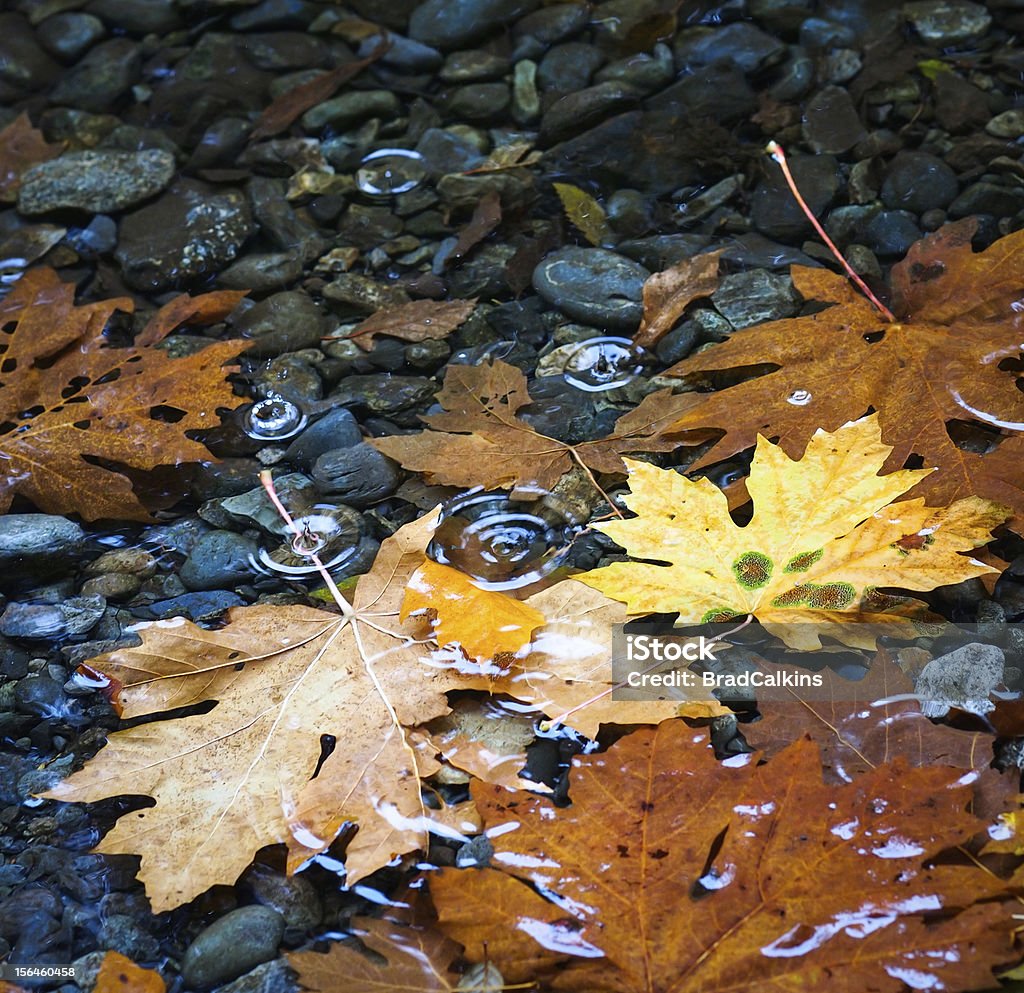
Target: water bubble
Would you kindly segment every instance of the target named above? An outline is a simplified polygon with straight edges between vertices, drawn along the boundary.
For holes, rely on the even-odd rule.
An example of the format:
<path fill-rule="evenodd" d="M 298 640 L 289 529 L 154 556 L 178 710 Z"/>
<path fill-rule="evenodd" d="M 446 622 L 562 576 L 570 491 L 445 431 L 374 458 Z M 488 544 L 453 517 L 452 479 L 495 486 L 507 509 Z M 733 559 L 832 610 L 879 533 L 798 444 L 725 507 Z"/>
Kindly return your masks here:
<path fill-rule="evenodd" d="M 443 509 L 435 535 L 427 549 L 428 556 L 439 563 L 453 566 L 472 578 L 479 588 L 487 590 L 508 590 L 530 585 L 557 568 L 567 559 L 572 539 L 582 526 L 573 515 L 549 493 L 536 500 L 513 500 L 508 493 L 486 492 L 476 488 L 450 501 Z"/>
<path fill-rule="evenodd" d="M 386 148 L 375 151 L 364 157 L 356 173 L 356 184 L 359 190 L 366 195 L 377 198 L 384 198 L 411 191 L 421 183 L 426 175 L 426 165 L 422 156 L 416 151 L 398 148 Z"/>
<path fill-rule="evenodd" d="M 617 337 L 597 337 L 583 341 L 567 360 L 563 374 L 566 382 L 582 391 L 593 392 L 609 390 L 625 385 L 642 373 L 645 355 L 642 349 L 635 347 L 629 339 Z"/>
<path fill-rule="evenodd" d="M 301 532 L 297 534 L 282 522 L 280 533 L 280 543 L 271 548 L 261 548 L 252 564 L 256 570 L 266 575 L 274 575 L 301 579 L 319 572 L 309 556 L 315 554 L 328 571 L 336 571 L 351 561 L 359 547 L 363 532 L 361 516 L 349 507 L 337 505 L 315 505 L 293 519 Z"/>
<path fill-rule="evenodd" d="M 307 422 L 307 416 L 298 405 L 276 394 L 271 395 L 253 404 L 243 417 L 242 421 L 244 433 L 252 439 L 262 441 L 280 441 L 293 437 L 303 429 Z"/>
<path fill-rule="evenodd" d="M 801 389 L 796 389 L 785 399 L 788 403 L 801 406 L 809 404 L 812 399 L 812 395 L 809 391 Z"/>

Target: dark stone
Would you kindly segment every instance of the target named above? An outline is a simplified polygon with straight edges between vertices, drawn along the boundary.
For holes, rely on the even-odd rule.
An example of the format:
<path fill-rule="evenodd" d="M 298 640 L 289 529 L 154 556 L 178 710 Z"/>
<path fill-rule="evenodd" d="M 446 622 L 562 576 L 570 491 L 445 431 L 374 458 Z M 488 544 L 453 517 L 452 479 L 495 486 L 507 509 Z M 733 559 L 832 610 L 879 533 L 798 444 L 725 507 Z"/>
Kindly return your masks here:
<path fill-rule="evenodd" d="M 181 287 L 216 274 L 234 259 L 253 230 L 252 219 L 245 198 L 236 190 L 210 187 L 193 180 L 180 179 L 154 203 L 126 216 L 122 223 L 116 255 L 128 283 L 136 289 L 151 291 Z"/>
<path fill-rule="evenodd" d="M 682 31 L 675 47 L 676 66 L 687 70 L 695 64 L 704 65 L 727 63 L 735 66 L 745 74 L 752 74 L 764 67 L 777 63 L 783 59 L 787 51 L 785 44 L 749 22 L 737 21 L 720 28 L 711 30 L 694 37 Z"/>
<path fill-rule="evenodd" d="M 504 83 L 494 83 L 478 83 L 460 87 L 453 91 L 447 103 L 447 111 L 456 118 L 474 121 L 491 121 L 506 109 L 511 99 L 511 95 L 508 86 Z"/>
<path fill-rule="evenodd" d="M 49 57 L 36 42 L 32 29 L 27 19 L 18 13 L 0 13 L 0 80 L 19 90 L 30 91 L 40 90 L 50 85 L 60 72 L 60 66 Z"/>
<path fill-rule="evenodd" d="M 445 51 L 458 49 L 533 11 L 539 4 L 539 0 L 427 0 L 415 9 L 410 17 L 408 34 L 413 39 Z"/>
<path fill-rule="evenodd" d="M 95 113 L 103 113 L 112 109 L 139 79 L 142 62 L 142 51 L 139 44 L 126 38 L 114 38 L 99 44 L 93 48 L 73 67 L 61 76 L 50 94 L 50 103 L 78 108 Z"/>
<path fill-rule="evenodd" d="M 627 107 L 635 107 L 644 94 L 628 85 L 617 81 L 598 84 L 579 91 L 570 93 L 551 104 L 541 118 L 541 142 L 547 144 L 562 140 L 591 128 L 610 115 Z"/>
<path fill-rule="evenodd" d="M 181 581 L 191 590 L 213 590 L 234 585 L 251 579 L 253 574 L 253 562 L 259 550 L 257 545 L 252 539 L 227 531 L 217 530 L 204 535 L 198 540 L 183 564 L 179 573 Z"/>
<path fill-rule="evenodd" d="M 204 929 L 187 948 L 182 959 L 181 972 L 188 989 L 204 989 L 234 979 L 258 965 L 274 958 L 286 927 L 282 915 L 264 906 L 246 906 L 229 912 Z"/>
<path fill-rule="evenodd" d="M 751 218 L 756 229 L 766 236 L 786 241 L 798 241 L 812 229 L 803 212 L 793 197 L 777 164 L 769 161 L 766 165 L 767 176 L 759 182 L 752 195 Z M 839 188 L 838 164 L 833 156 L 823 154 L 814 156 L 790 156 L 789 163 L 795 182 L 808 206 L 816 216 L 820 216 L 831 204 Z"/>
<path fill-rule="evenodd" d="M 647 100 L 645 106 L 652 110 L 665 110 L 692 120 L 706 119 L 726 124 L 748 117 L 758 109 L 758 99 L 739 68 L 728 64 L 718 64 L 697 68 L 673 84 Z"/>
<path fill-rule="evenodd" d="M 12 570 L 27 570 L 37 574 L 40 569 L 47 571 L 62 567 L 70 567 L 86 545 L 86 534 L 79 525 L 59 515 L 35 514 L 8 514 L 0 517 L 0 569 L 5 575 Z"/>
<path fill-rule="evenodd" d="M 140 618 L 156 620 L 172 617 L 185 617 L 197 622 L 210 620 L 221 615 L 231 607 L 244 605 L 245 601 L 237 594 L 219 590 L 207 592 L 195 592 L 152 603 L 148 606 L 134 608 L 133 613 Z"/>
<path fill-rule="evenodd" d="M 863 235 L 866 246 L 879 256 L 903 256 L 914 242 L 920 239 L 922 233 L 913 214 L 906 211 L 887 210 L 879 213 L 866 224 Z"/>
<path fill-rule="evenodd" d="M 885 206 L 893 210 L 905 210 L 917 214 L 933 208 L 946 208 L 957 195 L 959 188 L 954 170 L 941 159 L 925 152 L 905 152 L 898 155 L 890 165 L 883 182 L 880 195 Z"/>
<path fill-rule="evenodd" d="M 22 713 L 46 718 L 60 716 L 67 708 L 69 701 L 63 687 L 62 683 L 46 676 L 38 676 L 19 680 L 14 690 L 14 698 L 17 709 Z"/>
<path fill-rule="evenodd" d="M 47 18 L 37 27 L 37 38 L 40 43 L 50 54 L 59 59 L 70 62 L 82 56 L 90 47 L 103 38 L 106 32 L 100 19 L 90 14 L 77 12 L 62 12 Z"/>
<path fill-rule="evenodd" d="M 106 605 L 105 600 L 98 596 L 79 596 L 69 598 L 58 604 L 9 602 L 0 618 L 0 633 L 8 637 L 31 639 L 59 639 L 71 636 L 83 635 L 93 628 L 103 615 Z"/>
<path fill-rule="evenodd" d="M 845 153 L 867 134 L 847 89 L 836 86 L 827 86 L 820 90 L 807 102 L 804 112 L 804 136 L 810 147 L 816 152 L 835 153 Z"/>
<path fill-rule="evenodd" d="M 989 99 L 985 92 L 963 79 L 954 72 L 938 72 L 933 82 L 936 120 L 942 128 L 952 133 L 976 130 L 984 126 L 990 118 Z"/>
<path fill-rule="evenodd" d="M 382 454 L 365 441 L 353 446 L 330 451 L 317 458 L 312 470 L 312 476 L 321 492 L 335 496 L 343 502 L 356 508 L 364 508 L 392 494 L 401 482 L 402 474 L 396 463 Z"/>
<path fill-rule="evenodd" d="M 337 407 L 309 426 L 291 443 L 285 453 L 285 460 L 296 467 L 305 471 L 310 469 L 315 461 L 324 453 L 359 445 L 363 439 L 355 418 L 347 408 Z"/>
<path fill-rule="evenodd" d="M 389 373 L 347 376 L 330 395 L 330 399 L 339 404 L 364 408 L 374 414 L 389 416 L 398 423 L 406 423 L 409 427 L 421 424 L 415 414 L 423 411 L 433 400 L 438 384 L 432 380 L 419 377 L 393 375 Z"/>
<path fill-rule="evenodd" d="M 642 287 L 650 272 L 631 260 L 603 249 L 567 246 L 550 254 L 538 264 L 533 275 L 533 287 L 548 302 L 573 318 L 601 329 L 632 331 L 636 329 L 642 315 Z"/>
<path fill-rule="evenodd" d="M 949 218 L 956 219 L 975 214 L 988 214 L 998 217 L 1011 217 L 1024 208 L 1024 191 L 1019 188 L 1003 186 L 988 182 L 977 182 L 968 187 L 950 203 L 947 211 Z"/>
<path fill-rule="evenodd" d="M 276 293 L 245 310 L 236 311 L 228 320 L 234 334 L 255 341 L 247 350 L 247 354 L 261 358 L 318 346 L 325 331 L 325 320 L 323 312 L 307 293 L 298 290 Z"/>
<path fill-rule="evenodd" d="M 165 34 L 177 28 L 182 24 L 175 0 L 91 0 L 86 8 L 87 12 L 99 17 L 113 29 L 139 35 L 154 34 Z"/>
<path fill-rule="evenodd" d="M 605 62 L 605 56 L 596 48 L 581 42 L 569 42 L 551 48 L 539 62 L 536 77 L 537 85 L 544 91 L 563 93 L 569 93 L 581 90 L 589 84 L 593 75 Z"/>

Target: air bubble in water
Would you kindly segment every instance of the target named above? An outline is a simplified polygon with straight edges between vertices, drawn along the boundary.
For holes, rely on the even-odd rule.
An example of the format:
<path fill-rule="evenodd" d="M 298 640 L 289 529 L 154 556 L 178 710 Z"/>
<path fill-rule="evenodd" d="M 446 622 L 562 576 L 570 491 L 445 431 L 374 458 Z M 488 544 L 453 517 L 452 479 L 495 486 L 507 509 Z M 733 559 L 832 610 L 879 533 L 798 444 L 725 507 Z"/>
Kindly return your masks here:
<path fill-rule="evenodd" d="M 509 494 L 473 489 L 451 501 L 443 509 L 435 535 L 427 550 L 428 556 L 438 563 L 453 566 L 472 578 L 479 588 L 489 590 L 508 590 L 530 585 L 554 570 L 565 561 L 573 538 L 583 525 L 551 495 L 545 495 L 536 500 L 513 500 Z"/>
<path fill-rule="evenodd" d="M 398 148 L 386 148 L 375 151 L 364 157 L 356 173 L 356 186 L 365 195 L 378 198 L 384 198 L 408 192 L 416 188 L 426 176 L 426 165 L 422 156 L 416 151 Z"/>
<path fill-rule="evenodd" d="M 271 395 L 253 404 L 243 417 L 243 429 L 250 438 L 261 441 L 279 441 L 288 439 L 299 433 L 307 424 L 307 416 L 298 405 L 276 394 Z"/>
<path fill-rule="evenodd" d="M 788 403 L 801 406 L 809 404 L 812 399 L 812 395 L 808 390 L 799 389 L 792 392 L 786 399 Z"/>
<path fill-rule="evenodd" d="M 629 339 L 618 337 L 596 337 L 582 342 L 568 359 L 563 374 L 567 383 L 583 391 L 592 392 L 604 391 L 623 386 L 642 373 L 645 356 L 643 350 L 636 347 Z"/>
<path fill-rule="evenodd" d="M 280 543 L 271 548 L 261 548 L 252 566 L 262 574 L 301 579 L 318 573 L 317 567 L 309 557 L 314 553 L 328 571 L 337 571 L 352 560 L 363 536 L 362 516 L 350 508 L 338 505 L 315 505 L 293 519 L 301 532 L 298 536 L 294 531 L 282 523 L 280 534 Z"/>

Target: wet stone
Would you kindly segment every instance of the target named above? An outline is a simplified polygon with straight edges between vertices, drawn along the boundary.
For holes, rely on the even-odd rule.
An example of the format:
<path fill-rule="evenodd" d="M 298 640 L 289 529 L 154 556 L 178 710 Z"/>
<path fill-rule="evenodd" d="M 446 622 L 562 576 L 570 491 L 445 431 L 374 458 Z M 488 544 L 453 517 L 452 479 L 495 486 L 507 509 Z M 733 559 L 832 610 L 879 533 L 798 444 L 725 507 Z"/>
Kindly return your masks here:
<path fill-rule="evenodd" d="M 63 61 L 71 62 L 83 55 L 89 48 L 104 37 L 106 33 L 103 23 L 91 14 L 71 11 L 56 14 L 44 20 L 37 28 L 36 36 L 40 44 L 53 56 Z"/>
<path fill-rule="evenodd" d="M 235 258 L 253 229 L 250 212 L 244 196 L 236 190 L 215 189 L 192 180 L 179 180 L 154 203 L 127 216 L 122 223 L 116 256 L 122 267 L 125 280 L 136 289 L 151 291 L 173 288 L 216 274 Z"/>
<path fill-rule="evenodd" d="M 160 943 L 154 936 L 145 931 L 134 917 L 124 914 L 114 914 L 105 915 L 98 937 L 102 948 L 113 950 L 135 961 L 153 960 L 159 955 Z"/>
<path fill-rule="evenodd" d="M 437 175 L 468 170 L 479 164 L 484 157 L 475 145 L 463 138 L 449 131 L 438 128 L 430 128 L 424 132 L 416 147 L 416 151 L 422 156 L 430 170 Z"/>
<path fill-rule="evenodd" d="M 905 210 L 919 214 L 929 209 L 947 207 L 956 196 L 959 190 L 955 172 L 943 160 L 925 152 L 908 152 L 897 155 L 888 169 L 881 188 L 881 199 L 887 208 Z"/>
<path fill-rule="evenodd" d="M 100 43 L 89 51 L 78 63 L 60 78 L 50 95 L 51 102 L 97 113 L 102 113 L 111 110 L 139 79 L 142 61 L 142 51 L 139 44 L 126 38 L 115 38 Z"/>
<path fill-rule="evenodd" d="M 598 70 L 594 77 L 596 83 L 617 81 L 631 85 L 644 92 L 657 90 L 671 82 L 675 74 L 672 53 L 668 46 L 660 42 L 654 49 L 653 53 L 638 53 L 608 64 Z"/>
<path fill-rule="evenodd" d="M 924 40 L 939 46 L 959 45 L 979 40 L 989 29 L 992 19 L 985 7 L 967 0 L 919 0 L 919 2 L 905 3 L 902 8 L 903 13 Z"/>
<path fill-rule="evenodd" d="M 88 12 L 100 18 L 113 29 L 139 35 L 154 34 L 166 34 L 181 25 L 176 3 L 172 0 L 91 0 L 85 8 Z"/>
<path fill-rule="evenodd" d="M 316 132 L 325 127 L 344 130 L 370 117 L 378 117 L 389 121 L 400 113 L 400 104 L 395 94 L 385 90 L 350 92 L 317 105 L 302 115 L 302 125 L 308 132 Z"/>
<path fill-rule="evenodd" d="M 840 153 L 847 151 L 865 136 L 866 132 L 852 99 L 846 89 L 835 86 L 828 86 L 819 91 L 807 102 L 804 112 L 804 138 L 815 152 Z"/>
<path fill-rule="evenodd" d="M 916 680 L 915 689 L 921 700 L 922 713 L 931 718 L 944 717 L 952 706 L 970 713 L 982 715 L 995 710 L 995 704 L 989 699 L 990 694 L 1004 679 L 1005 657 L 1002 649 L 992 645 L 972 643 L 933 659 L 926 664 Z"/>
<path fill-rule="evenodd" d="M 220 986 L 217 993 L 295 993 L 296 985 L 287 959 L 282 957 L 259 965 L 234 981 Z"/>
<path fill-rule="evenodd" d="M 321 921 L 323 912 L 321 902 L 315 888 L 303 874 L 289 876 L 283 875 L 257 862 L 244 876 L 242 881 L 252 892 L 257 901 L 280 914 L 283 918 L 287 929 L 302 934 L 314 927 Z"/>
<path fill-rule="evenodd" d="M 271 360 L 252 377 L 254 391 L 258 397 L 280 396 L 298 405 L 308 405 L 321 399 L 323 392 L 323 383 L 318 373 L 307 357 L 310 353 L 288 353 Z"/>
<path fill-rule="evenodd" d="M 879 211 L 864 227 L 864 240 L 867 247 L 879 256 L 891 257 L 904 255 L 913 243 L 920 239 L 921 231 L 913 214 L 900 210 Z"/>
<path fill-rule="evenodd" d="M 245 601 L 236 594 L 220 590 L 216 590 L 209 592 L 195 592 L 182 594 L 168 599 L 157 601 L 147 606 L 133 608 L 133 613 L 141 619 L 154 620 L 175 617 L 183 617 L 197 622 L 210 620 L 218 617 L 231 607 L 244 605 Z"/>
<path fill-rule="evenodd" d="M 281 525 L 281 519 L 262 486 L 257 486 L 242 494 L 216 501 L 217 508 L 225 518 L 236 526 L 246 528 L 257 527 L 269 533 L 276 533 Z M 282 502 L 295 511 L 312 503 L 317 495 L 311 479 L 299 473 L 291 473 L 275 478 L 275 487 Z"/>
<path fill-rule="evenodd" d="M 68 706 L 68 700 L 62 683 L 47 676 L 38 676 L 20 680 L 14 688 L 14 702 L 19 712 L 42 717 L 50 717 L 58 715 Z"/>
<path fill-rule="evenodd" d="M 598 84 L 566 95 L 553 103 L 543 114 L 541 122 L 541 140 L 548 144 L 565 139 L 588 129 L 619 110 L 634 107 L 643 96 L 642 92 L 622 82 L 614 81 Z"/>
<path fill-rule="evenodd" d="M 589 84 L 593 75 L 606 61 L 605 56 L 597 49 L 582 42 L 569 42 L 552 48 L 543 56 L 538 65 L 537 80 L 539 86 L 542 90 L 563 93 L 575 92 L 584 88 Z"/>
<path fill-rule="evenodd" d="M 360 444 L 363 439 L 355 418 L 347 408 L 338 407 L 330 411 L 320 419 L 309 426 L 291 443 L 285 453 L 284 460 L 303 470 L 308 470 L 317 459 L 326 452 L 347 448 Z"/>
<path fill-rule="evenodd" d="M 447 103 L 447 112 L 456 118 L 476 121 L 489 121 L 501 114 L 510 103 L 511 96 L 508 85 L 502 83 L 480 83 L 459 87 L 453 91 Z"/>
<path fill-rule="evenodd" d="M 441 80 L 448 83 L 468 83 L 499 79 L 506 75 L 512 67 L 507 58 L 491 52 L 475 49 L 448 54 L 438 75 Z"/>
<path fill-rule="evenodd" d="M 86 545 L 86 534 L 80 526 L 59 515 L 35 514 L 8 514 L 0 517 L 0 570 L 28 570 L 36 572 L 41 569 L 48 570 L 54 567 L 69 566 Z"/>
<path fill-rule="evenodd" d="M 34 215 L 62 208 L 73 208 L 96 213 L 104 213 L 132 207 L 162 191 L 172 179 L 175 171 L 174 157 L 163 150 L 146 150 L 141 152 L 91 151 L 73 152 L 35 166 L 25 172 L 19 192 L 18 209 L 23 214 Z"/>
<path fill-rule="evenodd" d="M 121 573 L 112 573 L 107 575 L 99 576 L 86 580 L 83 584 L 81 590 L 82 594 L 88 596 L 96 595 L 110 601 L 121 602 L 131 599 L 141 589 L 141 581 L 138 577 Z"/>
<path fill-rule="evenodd" d="M 1024 109 L 1014 108 L 992 117 L 985 126 L 985 131 L 996 137 L 1011 139 L 1016 139 L 1024 136 Z"/>
<path fill-rule="evenodd" d="M 263 293 L 283 287 L 295 282 L 302 276 L 303 268 L 301 260 L 288 253 L 247 253 L 221 273 L 218 278 L 219 285 L 230 289 L 247 290 L 253 293 Z"/>
<path fill-rule="evenodd" d="M 28 21 L 18 13 L 0 13 L 0 80 L 20 90 L 35 91 L 48 86 L 60 72 L 60 66 L 50 58 L 37 43 Z"/>
<path fill-rule="evenodd" d="M 956 219 L 974 214 L 988 214 L 998 217 L 1011 217 L 1024 208 L 1024 190 L 1013 187 L 1008 187 L 988 182 L 977 182 L 968 187 L 949 204 L 948 211 L 949 218 Z"/>
<path fill-rule="evenodd" d="M 31 639 L 58 639 L 85 634 L 93 628 L 103 615 L 106 604 L 101 596 L 71 597 L 59 604 L 9 602 L 0 618 L 0 633 L 8 637 Z"/>
<path fill-rule="evenodd" d="M 739 21 L 714 30 L 696 29 L 694 33 L 680 32 L 674 51 L 677 67 L 681 69 L 690 67 L 694 64 L 707 65 L 724 62 L 733 64 L 747 75 L 780 61 L 785 57 L 787 50 L 783 43 L 749 22 Z"/>
<path fill-rule="evenodd" d="M 325 331 L 325 319 L 320 307 L 305 293 L 298 291 L 284 291 L 272 295 L 245 310 L 236 311 L 228 320 L 234 335 L 254 340 L 254 344 L 245 352 L 250 356 L 263 357 L 318 346 Z"/>
<path fill-rule="evenodd" d="M 246 906 L 229 912 L 201 932 L 186 950 L 182 960 L 182 976 L 188 988 L 203 989 L 234 979 L 258 965 L 273 959 L 283 936 L 285 924 L 281 915 L 266 906 Z"/>
<path fill-rule="evenodd" d="M 795 316 L 801 306 L 801 300 L 789 277 L 759 269 L 725 277 L 711 299 L 717 310 L 737 329 L 769 321 Z"/>
<path fill-rule="evenodd" d="M 442 50 L 453 50 L 472 42 L 531 12 L 539 6 L 539 0 L 427 0 L 414 10 L 410 19 L 408 34 L 413 39 Z"/>
<path fill-rule="evenodd" d="M 517 22 L 514 28 L 514 36 L 518 39 L 529 37 L 544 45 L 548 45 L 559 42 L 582 30 L 588 23 L 590 16 L 590 8 L 582 3 L 556 3 L 529 14 Z"/>
<path fill-rule="evenodd" d="M 402 474 L 396 464 L 367 443 L 363 442 L 350 447 L 330 451 L 317 458 L 312 470 L 312 476 L 322 494 L 333 496 L 353 507 L 364 508 L 392 494 L 401 482 Z"/>
<path fill-rule="evenodd" d="M 409 413 L 409 425 L 420 425 L 415 414 L 431 403 L 439 385 L 432 380 L 419 377 L 393 375 L 388 373 L 347 376 L 331 394 L 331 399 L 340 404 L 365 408 L 372 413 L 397 418 Z"/>
<path fill-rule="evenodd" d="M 252 539 L 232 532 L 219 530 L 210 532 L 199 539 L 180 569 L 180 579 L 189 590 L 213 590 L 234 585 L 251 579 L 253 571 L 252 563 L 258 551 L 258 546 Z M 2 618 L 0 618 L 0 631 L 2 631 Z"/>
<path fill-rule="evenodd" d="M 798 240 L 811 230 L 810 224 L 791 194 L 778 166 L 772 161 L 766 167 L 769 175 L 757 185 L 752 195 L 751 218 L 756 229 L 766 236 L 787 241 Z M 833 155 L 820 154 L 813 156 L 790 156 L 789 163 L 795 182 L 808 206 L 816 216 L 820 216 L 831 203 L 839 188 L 838 165 Z"/>
<path fill-rule="evenodd" d="M 538 264 L 533 273 L 533 287 L 546 301 L 571 317 L 600 329 L 632 331 L 638 326 L 642 313 L 642 287 L 650 273 L 636 262 L 603 249 L 566 246 L 550 254 Z"/>

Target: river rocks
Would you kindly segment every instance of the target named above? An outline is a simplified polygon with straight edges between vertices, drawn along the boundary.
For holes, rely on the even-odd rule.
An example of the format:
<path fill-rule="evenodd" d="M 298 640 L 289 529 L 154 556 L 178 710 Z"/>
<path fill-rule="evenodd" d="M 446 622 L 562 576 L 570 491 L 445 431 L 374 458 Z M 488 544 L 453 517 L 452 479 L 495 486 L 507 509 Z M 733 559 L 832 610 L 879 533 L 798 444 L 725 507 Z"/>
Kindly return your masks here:
<path fill-rule="evenodd" d="M 351 447 L 360 444 L 363 439 L 356 419 L 348 409 L 339 407 L 330 411 L 319 420 L 310 425 L 289 445 L 284 457 L 287 462 L 303 470 L 308 470 L 319 457 L 327 452 Z"/>
<path fill-rule="evenodd" d="M 181 974 L 189 989 L 204 989 L 234 979 L 258 965 L 274 958 L 284 933 L 285 923 L 281 915 L 266 906 L 247 906 L 231 911 L 220 918 L 200 933 L 186 950 L 182 960 Z"/>
<path fill-rule="evenodd" d="M 59 72 L 59 65 L 51 59 L 35 40 L 31 27 L 27 19 L 19 14 L 3 12 L 0 16 L 0 80 L 17 90 L 30 91 L 38 90 L 50 84 Z"/>
<path fill-rule="evenodd" d="M 18 200 L 18 208 L 21 213 L 29 215 L 44 213 L 61 208 L 73 208 L 95 213 L 103 213 L 120 210 L 136 205 L 163 190 L 174 176 L 175 164 L 173 156 L 164 151 L 150 149 L 139 152 L 89 151 L 70 153 L 31 168 L 23 175 Z"/>
<path fill-rule="evenodd" d="M 253 230 L 251 215 L 245 197 L 238 191 L 212 188 L 192 180 L 178 181 L 154 203 L 127 216 L 122 223 L 116 255 L 126 280 L 132 287 L 152 292 L 189 283 L 215 274 L 233 260 Z"/>
<path fill-rule="evenodd" d="M 254 343 L 245 353 L 255 357 L 277 356 L 282 353 L 318 346 L 325 332 L 324 314 L 308 294 L 296 291 L 286 291 L 274 294 L 246 309 L 239 309 L 229 319 L 234 334 L 253 339 Z"/>
<path fill-rule="evenodd" d="M 915 683 L 916 692 L 921 699 L 922 713 L 931 718 L 943 717 L 953 707 L 974 714 L 983 715 L 995 709 L 995 705 L 990 699 L 990 693 L 1004 680 L 1005 656 L 999 647 L 973 642 L 944 655 L 934 658 L 925 665 Z"/>
<path fill-rule="evenodd" d="M 139 44 L 126 38 L 115 38 L 100 43 L 90 51 L 60 79 L 50 94 L 51 102 L 96 113 L 111 111 L 138 80 L 142 62 L 142 51 Z"/>
<path fill-rule="evenodd" d="M 539 0 L 425 0 L 413 12 L 409 22 L 409 36 L 415 40 L 446 51 L 460 48 L 520 17 L 531 12 L 539 6 Z"/>
<path fill-rule="evenodd" d="M 769 237 L 789 241 L 797 241 L 812 229 L 800 207 L 793 198 L 778 166 L 772 163 L 767 166 L 768 176 L 757 185 L 752 195 L 751 218 L 758 231 Z M 832 202 L 839 188 L 838 164 L 834 156 L 822 154 L 813 156 L 790 156 L 789 163 L 795 182 L 808 206 L 819 217 Z"/>
<path fill-rule="evenodd" d="M 258 902 L 272 909 L 281 915 L 289 932 L 302 934 L 320 923 L 323 912 L 320 898 L 305 874 L 285 876 L 257 862 L 243 876 L 242 883 L 250 889 Z"/>
<path fill-rule="evenodd" d="M 13 570 L 46 571 L 56 568 L 71 566 L 73 559 L 85 548 L 86 534 L 79 525 L 58 515 L 36 514 L 7 514 L 0 517 L 0 570 L 5 574 Z"/>
<path fill-rule="evenodd" d="M 370 117 L 379 117 L 388 121 L 399 113 L 400 104 L 394 93 L 383 90 L 349 92 L 319 104 L 305 113 L 302 118 L 303 127 L 308 131 L 314 132 L 328 126 L 342 131 Z"/>
<path fill-rule="evenodd" d="M 903 13 L 924 40 L 939 46 L 959 45 L 974 42 L 984 35 L 993 20 L 983 5 L 965 0 L 920 0 L 902 5 Z"/>
<path fill-rule="evenodd" d="M 618 110 L 636 105 L 643 96 L 642 92 L 625 83 L 618 81 L 611 81 L 598 84 L 582 90 L 568 94 L 552 104 L 543 115 L 541 122 L 541 141 L 547 144 L 562 140 L 588 129 Z"/>
<path fill-rule="evenodd" d="M 41 45 L 53 56 L 59 60 L 71 62 L 80 56 L 105 35 L 105 29 L 101 20 L 91 14 L 70 11 L 56 14 L 45 19 L 38 27 L 36 36 Z"/>
<path fill-rule="evenodd" d="M 317 459 L 312 470 L 312 476 L 320 491 L 354 507 L 363 508 L 383 499 L 394 492 L 401 480 L 402 475 L 396 464 L 367 443 L 363 442 L 352 446 L 326 452 Z"/>
<path fill-rule="evenodd" d="M 7 637 L 31 639 L 59 639 L 87 634 L 103 616 L 106 604 L 101 596 L 87 596 L 71 597 L 58 604 L 9 602 L 0 618 L 0 633 Z"/>
<path fill-rule="evenodd" d="M 768 321 L 795 316 L 801 304 L 801 298 L 794 288 L 789 277 L 758 269 L 725 277 L 711 298 L 717 310 L 737 329 Z"/>
<path fill-rule="evenodd" d="M 637 263 L 604 249 L 567 246 L 550 254 L 533 271 L 533 287 L 544 299 L 571 317 L 600 329 L 635 331 L 642 315 L 642 288 L 650 273 Z"/>
<path fill-rule="evenodd" d="M 941 159 L 928 153 L 918 152 L 907 152 L 897 155 L 889 167 L 881 188 L 881 199 L 887 208 L 905 210 L 919 214 L 931 208 L 945 208 L 956 196 L 959 190 L 955 172 Z"/>
<path fill-rule="evenodd" d="M 255 559 L 259 550 L 257 544 L 251 539 L 233 532 L 216 530 L 209 533 L 200 538 L 181 567 L 180 574 L 181 580 L 189 590 L 216 590 L 223 587 L 231 587 L 252 578 Z M 0 618 L 0 631 L 2 631 L 2 618 Z"/>
<path fill-rule="evenodd" d="M 850 95 L 846 89 L 836 86 L 828 86 L 814 94 L 805 107 L 804 136 L 811 148 L 816 152 L 841 153 L 849 150 L 866 135 L 866 131 Z"/>

